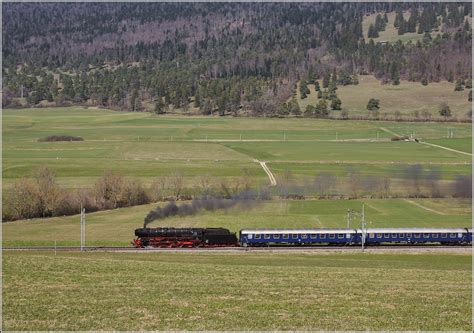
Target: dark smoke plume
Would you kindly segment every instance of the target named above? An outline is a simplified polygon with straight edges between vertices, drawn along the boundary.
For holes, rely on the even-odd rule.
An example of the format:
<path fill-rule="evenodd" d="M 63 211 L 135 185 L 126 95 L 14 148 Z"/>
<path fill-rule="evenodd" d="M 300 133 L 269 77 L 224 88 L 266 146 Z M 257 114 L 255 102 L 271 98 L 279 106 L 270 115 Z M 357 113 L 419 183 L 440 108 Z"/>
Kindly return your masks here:
<path fill-rule="evenodd" d="M 159 220 L 178 215 L 181 216 L 185 216 L 194 215 L 200 211 L 213 211 L 223 209 L 229 209 L 235 207 L 243 209 L 248 209 L 254 206 L 260 200 L 265 198 L 252 191 L 244 191 L 228 199 L 222 198 L 218 198 L 207 196 L 196 198 L 189 204 L 184 203 L 178 206 L 174 201 L 168 203 L 163 207 L 158 207 L 148 213 L 144 220 L 144 228 L 153 221 Z"/>

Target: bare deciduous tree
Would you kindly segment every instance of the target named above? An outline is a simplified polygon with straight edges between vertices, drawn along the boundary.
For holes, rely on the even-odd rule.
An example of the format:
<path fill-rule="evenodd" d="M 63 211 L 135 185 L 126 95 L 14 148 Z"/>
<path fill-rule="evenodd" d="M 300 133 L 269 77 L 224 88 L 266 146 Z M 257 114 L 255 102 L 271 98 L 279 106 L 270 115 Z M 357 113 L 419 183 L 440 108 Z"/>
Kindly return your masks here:
<path fill-rule="evenodd" d="M 167 195 L 168 185 L 169 182 L 167 177 L 159 177 L 154 180 L 150 186 L 150 192 L 151 200 L 155 202 L 158 201 L 164 200 Z"/>
<path fill-rule="evenodd" d="M 12 188 L 7 198 L 7 202 L 13 213 L 13 218 L 18 219 L 38 217 L 40 210 L 40 204 L 38 200 L 38 190 L 36 182 L 30 179 L 22 178 L 14 183 Z"/>
<path fill-rule="evenodd" d="M 390 195 L 391 184 L 391 180 L 389 177 L 385 176 L 384 176 L 382 180 L 383 196 L 385 198 L 389 197 Z"/>
<path fill-rule="evenodd" d="M 425 183 L 430 193 L 430 196 L 434 198 L 439 197 L 441 196 L 441 192 L 439 186 L 440 175 L 440 171 L 437 169 L 431 169 L 425 177 Z"/>
<path fill-rule="evenodd" d="M 208 174 L 202 175 L 204 176 L 199 177 L 198 183 L 199 185 L 201 194 L 206 195 L 210 194 L 211 186 L 211 178 Z"/>
<path fill-rule="evenodd" d="M 416 165 L 411 165 L 406 168 L 404 172 L 405 173 L 405 177 L 411 186 L 412 188 L 412 196 L 417 197 L 421 196 L 421 191 L 420 187 L 422 179 L 422 174 L 423 170 L 421 165 L 419 164 L 414 164 Z"/>
<path fill-rule="evenodd" d="M 118 208 L 120 201 L 120 197 L 124 184 L 124 180 L 123 176 L 108 171 L 101 177 L 97 180 L 94 186 L 94 190 L 96 201 L 99 207 L 104 208 Z"/>
<path fill-rule="evenodd" d="M 184 187 L 184 178 L 182 173 L 180 172 L 174 172 L 169 179 L 170 190 L 172 191 L 173 196 L 175 196 L 176 200 L 179 200 L 181 194 Z"/>
<path fill-rule="evenodd" d="M 457 176 L 453 185 L 453 195 L 454 197 L 463 198 L 472 198 L 472 175 L 459 175 L 461 176 Z"/>
<path fill-rule="evenodd" d="M 37 185 L 37 198 L 39 206 L 41 216 L 45 217 L 48 216 L 52 216 L 58 203 L 58 201 L 61 195 L 61 192 L 57 184 L 56 185 L 55 174 L 48 168 L 44 166 L 37 169 L 34 173 L 34 177 L 36 181 Z"/>
<path fill-rule="evenodd" d="M 361 178 L 360 173 L 356 170 L 350 170 L 348 173 L 348 181 L 350 188 L 351 194 L 353 198 L 358 198 L 359 193 L 361 186 Z"/>
<path fill-rule="evenodd" d="M 382 185 L 382 181 L 379 177 L 370 175 L 365 177 L 362 180 L 362 186 L 365 191 L 368 192 L 371 197 L 377 197 L 380 192 Z"/>
<path fill-rule="evenodd" d="M 320 197 L 329 197 L 331 191 L 334 187 L 335 186 L 337 181 L 336 177 L 330 174 L 323 172 L 316 176 L 316 177 L 314 181 L 315 188 Z"/>

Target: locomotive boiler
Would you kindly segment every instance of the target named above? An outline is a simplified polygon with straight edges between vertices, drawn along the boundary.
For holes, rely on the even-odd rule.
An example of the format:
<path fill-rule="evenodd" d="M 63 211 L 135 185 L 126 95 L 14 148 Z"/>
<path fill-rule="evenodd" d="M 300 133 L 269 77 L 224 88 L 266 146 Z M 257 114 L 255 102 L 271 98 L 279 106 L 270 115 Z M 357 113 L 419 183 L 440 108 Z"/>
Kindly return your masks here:
<path fill-rule="evenodd" d="M 238 240 L 235 233 L 231 233 L 228 229 L 222 228 L 169 228 L 163 227 L 161 228 L 140 228 L 135 230 L 135 234 L 136 238 L 132 242 L 134 246 L 138 248 L 149 247 L 167 248 L 200 247 L 207 247 L 238 246 Z"/>

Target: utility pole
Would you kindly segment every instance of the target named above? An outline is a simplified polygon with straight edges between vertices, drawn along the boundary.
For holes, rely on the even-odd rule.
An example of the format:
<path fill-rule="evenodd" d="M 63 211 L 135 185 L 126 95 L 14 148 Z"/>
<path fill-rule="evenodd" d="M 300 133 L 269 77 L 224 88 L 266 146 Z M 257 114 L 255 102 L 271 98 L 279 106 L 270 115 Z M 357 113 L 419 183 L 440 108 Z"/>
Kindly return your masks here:
<path fill-rule="evenodd" d="M 80 250 L 82 251 L 84 250 L 85 242 L 85 208 L 82 207 L 82 203 L 81 205 L 80 224 Z"/>
<path fill-rule="evenodd" d="M 350 226 L 350 222 L 351 214 L 350 209 L 347 209 L 347 218 L 346 216 L 347 224 L 347 228 L 348 230 Z"/>
<path fill-rule="evenodd" d="M 362 245 L 362 252 L 364 252 L 364 249 L 366 237 L 366 231 L 365 214 L 365 205 L 363 202 L 362 209 L 362 217 L 361 221 L 362 239 L 361 243 Z"/>

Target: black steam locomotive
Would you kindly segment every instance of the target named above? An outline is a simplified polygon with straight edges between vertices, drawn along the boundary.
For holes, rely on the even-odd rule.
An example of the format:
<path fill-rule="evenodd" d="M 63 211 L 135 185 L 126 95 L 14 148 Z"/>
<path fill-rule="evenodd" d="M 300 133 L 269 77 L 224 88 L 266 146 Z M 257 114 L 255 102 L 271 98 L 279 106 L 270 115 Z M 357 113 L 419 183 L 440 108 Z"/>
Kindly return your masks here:
<path fill-rule="evenodd" d="M 238 240 L 235 233 L 231 233 L 228 229 L 222 228 L 140 228 L 135 230 L 136 239 L 133 240 L 133 246 L 139 248 L 148 247 L 173 248 L 182 247 L 207 247 L 238 246 Z"/>

